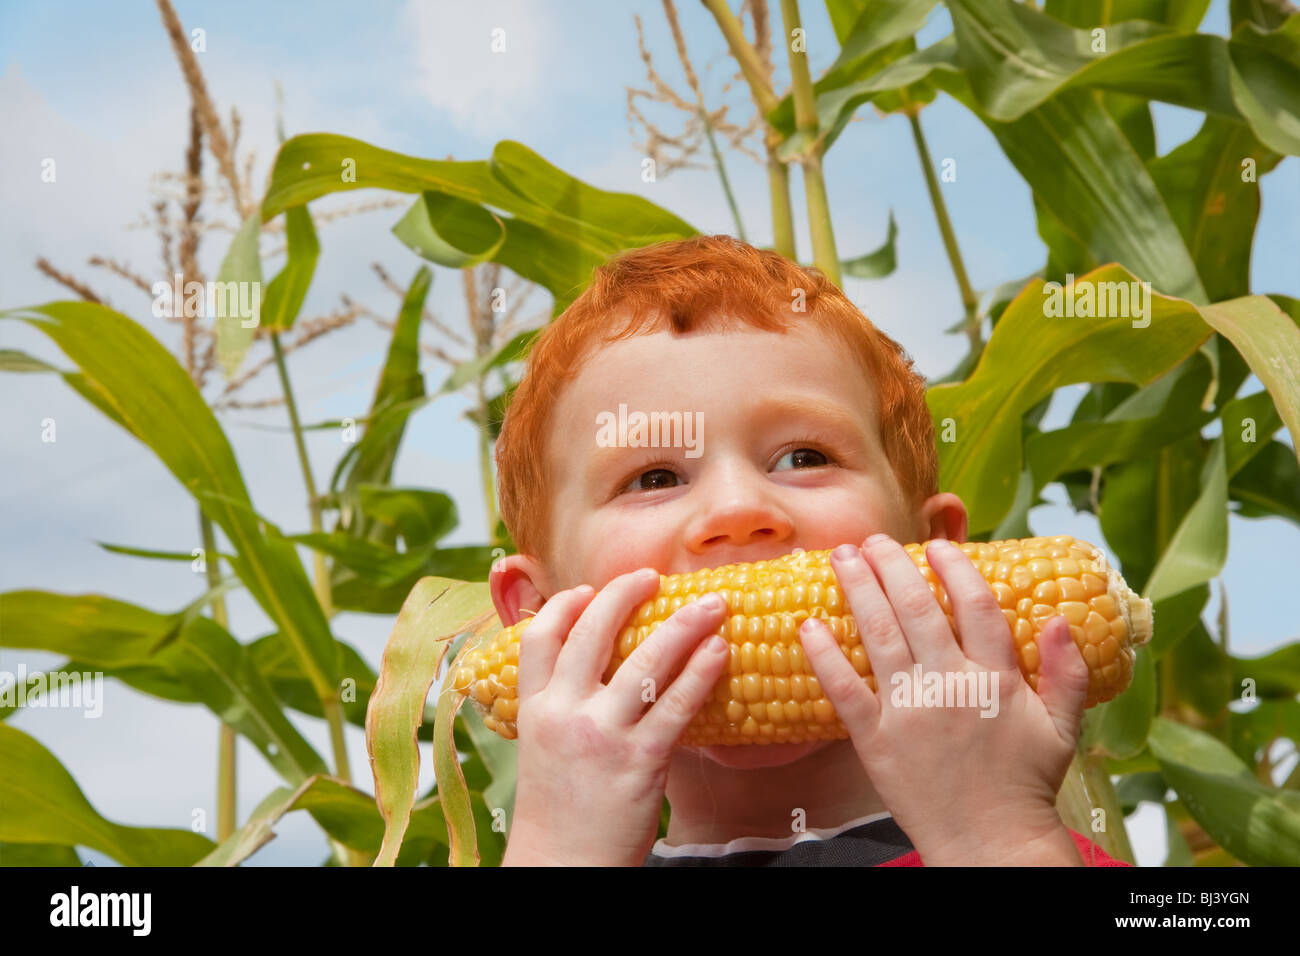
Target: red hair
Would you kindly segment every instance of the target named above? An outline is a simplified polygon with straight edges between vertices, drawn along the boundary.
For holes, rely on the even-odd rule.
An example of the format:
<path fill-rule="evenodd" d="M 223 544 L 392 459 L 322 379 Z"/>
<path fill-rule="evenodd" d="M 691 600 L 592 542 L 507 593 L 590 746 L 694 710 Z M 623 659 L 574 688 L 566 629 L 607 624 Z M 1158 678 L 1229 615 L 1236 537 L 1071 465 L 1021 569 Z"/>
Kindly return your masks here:
<path fill-rule="evenodd" d="M 820 270 L 804 268 L 774 252 L 762 250 L 720 234 L 665 242 L 627 251 L 595 269 L 591 284 L 534 342 L 524 374 L 506 412 L 496 448 L 500 513 L 520 553 L 545 561 L 550 552 L 550 506 L 555 494 L 547 458 L 550 421 L 563 386 L 576 378 L 592 354 L 607 343 L 669 328 L 678 333 L 742 326 L 784 332 L 796 323 L 813 323 L 848 350 L 876 390 L 884 449 L 906 498 L 914 507 L 937 492 L 938 462 L 932 419 L 925 399 L 926 383 L 903 348 L 871 323 Z M 801 289 L 803 310 L 795 309 Z"/>

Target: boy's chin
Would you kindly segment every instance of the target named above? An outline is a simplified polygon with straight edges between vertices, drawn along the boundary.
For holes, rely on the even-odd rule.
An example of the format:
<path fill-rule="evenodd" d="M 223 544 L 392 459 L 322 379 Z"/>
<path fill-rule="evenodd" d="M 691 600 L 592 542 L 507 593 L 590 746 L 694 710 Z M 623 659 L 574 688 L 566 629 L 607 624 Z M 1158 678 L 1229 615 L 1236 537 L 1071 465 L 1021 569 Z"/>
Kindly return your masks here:
<path fill-rule="evenodd" d="M 742 770 L 775 767 L 795 762 L 835 741 L 814 740 L 800 743 L 764 744 L 747 744 L 708 746 L 692 748 L 713 762 L 725 767 Z"/>

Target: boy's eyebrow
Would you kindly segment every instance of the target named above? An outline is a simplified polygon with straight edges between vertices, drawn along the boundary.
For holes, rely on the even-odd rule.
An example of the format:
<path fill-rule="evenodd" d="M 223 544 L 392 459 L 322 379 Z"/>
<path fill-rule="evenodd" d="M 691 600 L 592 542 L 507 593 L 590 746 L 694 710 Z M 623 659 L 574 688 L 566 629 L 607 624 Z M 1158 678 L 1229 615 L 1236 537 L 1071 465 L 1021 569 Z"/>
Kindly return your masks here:
<path fill-rule="evenodd" d="M 799 417 L 824 420 L 832 426 L 840 428 L 851 433 L 865 434 L 867 423 L 838 403 L 809 396 L 791 395 L 774 395 L 758 399 L 751 412 L 757 417 L 764 418 Z"/>

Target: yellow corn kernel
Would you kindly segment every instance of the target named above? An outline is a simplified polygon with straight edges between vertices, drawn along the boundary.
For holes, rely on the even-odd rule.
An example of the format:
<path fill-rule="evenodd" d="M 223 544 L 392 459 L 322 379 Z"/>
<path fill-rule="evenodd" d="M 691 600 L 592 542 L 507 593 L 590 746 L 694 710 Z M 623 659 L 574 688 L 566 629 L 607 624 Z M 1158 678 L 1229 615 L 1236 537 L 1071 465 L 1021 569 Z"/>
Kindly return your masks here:
<path fill-rule="evenodd" d="M 653 630 L 679 608 L 711 591 L 724 595 L 730 615 L 718 629 L 731 645 L 730 665 L 678 744 L 692 746 L 842 739 L 848 735 L 807 662 L 797 635 L 801 621 L 814 616 L 825 621 L 849 662 L 874 692 L 877 680 L 826 551 L 799 552 L 774 559 L 663 576 L 659 594 L 639 607 L 619 634 L 605 674 L 607 681 Z M 1023 676 L 1036 689 L 1040 658 L 1036 641 L 1052 616 L 1063 616 L 1090 670 L 1087 707 L 1115 698 L 1131 681 L 1135 649 L 1150 640 L 1152 629 L 1151 603 L 1130 590 L 1099 548 L 1067 535 L 958 545 L 987 581 L 1007 622 Z M 518 644 L 528 619 L 502 631 L 483 647 L 469 650 L 449 680 L 456 691 L 474 703 L 491 729 L 510 739 L 516 738 Z M 956 635 L 952 604 L 926 557 L 924 543 L 903 546 L 921 572 Z"/>

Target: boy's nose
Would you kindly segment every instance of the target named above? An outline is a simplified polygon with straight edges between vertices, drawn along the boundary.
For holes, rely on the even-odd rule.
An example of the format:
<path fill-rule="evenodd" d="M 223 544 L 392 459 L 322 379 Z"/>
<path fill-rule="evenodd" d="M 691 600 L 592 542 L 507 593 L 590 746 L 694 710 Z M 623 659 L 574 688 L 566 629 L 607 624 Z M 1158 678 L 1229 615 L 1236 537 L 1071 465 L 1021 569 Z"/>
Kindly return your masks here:
<path fill-rule="evenodd" d="M 793 532 L 793 523 L 779 506 L 761 499 L 731 497 L 707 507 L 690 537 L 692 549 L 701 553 L 762 542 L 790 540 Z"/>

